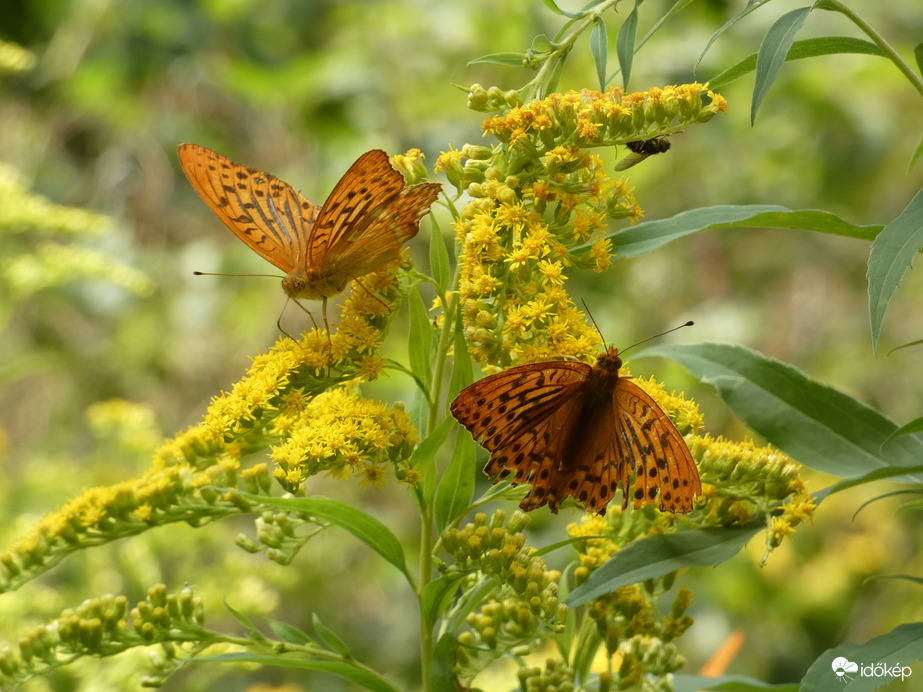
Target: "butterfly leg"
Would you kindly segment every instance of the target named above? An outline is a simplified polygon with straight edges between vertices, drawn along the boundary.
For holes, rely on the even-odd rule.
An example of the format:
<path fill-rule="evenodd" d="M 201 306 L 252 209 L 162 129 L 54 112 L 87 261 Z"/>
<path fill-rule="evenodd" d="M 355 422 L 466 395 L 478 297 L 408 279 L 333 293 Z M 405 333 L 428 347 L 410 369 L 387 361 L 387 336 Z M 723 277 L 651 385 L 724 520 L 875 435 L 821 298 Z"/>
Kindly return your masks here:
<path fill-rule="evenodd" d="M 361 281 L 358 277 L 352 277 L 352 280 L 362 288 L 367 294 L 380 303 L 390 312 L 390 306 L 383 300 L 378 296 L 377 296 L 364 286 Z"/>
<path fill-rule="evenodd" d="M 322 300 L 322 314 L 328 338 L 328 356 L 327 373 L 329 378 L 330 373 L 330 369 L 332 362 L 333 355 L 331 331 L 327 317 L 327 305 L 328 299 L 325 295 Z"/>

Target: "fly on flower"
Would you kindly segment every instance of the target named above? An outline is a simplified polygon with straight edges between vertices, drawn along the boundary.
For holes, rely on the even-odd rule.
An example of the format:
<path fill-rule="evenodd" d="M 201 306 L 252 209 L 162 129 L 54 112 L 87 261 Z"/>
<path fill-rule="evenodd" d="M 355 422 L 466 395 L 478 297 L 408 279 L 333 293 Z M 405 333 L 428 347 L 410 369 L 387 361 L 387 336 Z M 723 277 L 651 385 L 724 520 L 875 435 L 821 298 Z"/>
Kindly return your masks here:
<path fill-rule="evenodd" d="M 652 139 L 628 142 L 627 141 L 626 146 L 631 152 L 619 161 L 615 168 L 616 171 L 623 171 L 636 165 L 650 156 L 668 151 L 671 145 L 669 141 L 666 137 L 656 137 Z"/>

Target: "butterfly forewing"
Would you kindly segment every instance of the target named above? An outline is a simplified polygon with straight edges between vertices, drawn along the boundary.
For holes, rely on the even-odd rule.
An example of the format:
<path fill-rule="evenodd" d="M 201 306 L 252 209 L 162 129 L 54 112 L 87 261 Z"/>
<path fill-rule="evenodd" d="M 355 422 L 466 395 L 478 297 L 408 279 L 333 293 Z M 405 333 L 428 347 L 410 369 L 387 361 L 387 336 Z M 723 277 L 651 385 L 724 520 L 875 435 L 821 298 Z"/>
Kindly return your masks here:
<path fill-rule="evenodd" d="M 290 186 L 272 175 L 256 169 L 246 167 L 211 150 L 195 144 L 182 144 L 178 151 L 181 166 L 194 189 L 213 211 L 232 231 L 255 251 L 282 271 L 289 273 L 305 264 L 309 237 L 320 210 Z"/>
<path fill-rule="evenodd" d="M 308 263 L 314 267 L 329 266 L 329 273 L 344 272 L 359 276 L 395 258 L 402 244 L 417 234 L 419 221 L 435 200 L 442 186 L 436 183 L 426 183 L 407 187 L 403 175 L 391 166 L 388 156 L 383 150 L 372 150 L 362 155 L 344 175 L 327 198 L 318 217 L 308 250 Z"/>

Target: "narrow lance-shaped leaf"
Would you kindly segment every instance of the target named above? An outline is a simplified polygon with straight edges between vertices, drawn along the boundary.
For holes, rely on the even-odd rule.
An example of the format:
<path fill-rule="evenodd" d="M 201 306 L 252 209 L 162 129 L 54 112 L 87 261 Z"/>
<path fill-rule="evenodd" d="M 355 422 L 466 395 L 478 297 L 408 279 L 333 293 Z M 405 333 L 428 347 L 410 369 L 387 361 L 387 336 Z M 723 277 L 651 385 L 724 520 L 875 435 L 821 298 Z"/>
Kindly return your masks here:
<path fill-rule="evenodd" d="M 897 428 L 896 424 L 869 406 L 841 392 L 812 380 L 791 365 L 766 357 L 756 351 L 737 345 L 715 343 L 652 345 L 634 357 L 661 356 L 675 359 L 705 383 L 712 385 L 728 407 L 748 425 L 772 444 L 807 466 L 839 477 L 855 477 L 890 465 L 913 466 L 923 457 L 923 442 L 912 436 L 896 438 L 883 448 L 884 443 Z"/>
<path fill-rule="evenodd" d="M 796 36 L 812 10 L 812 7 L 805 7 L 790 12 L 779 18 L 766 34 L 758 52 L 755 81 L 751 106 L 751 124 L 755 122 L 756 115 L 761 104 L 785 62 L 787 56 Z"/>
<path fill-rule="evenodd" d="M 763 227 L 776 228 L 794 228 L 868 240 L 873 240 L 883 227 L 879 225 L 860 226 L 852 224 L 826 211 L 814 210 L 793 210 L 777 205 L 724 205 L 689 210 L 668 218 L 645 222 L 619 230 L 608 236 L 614 252 L 621 258 L 635 257 L 655 250 L 684 236 L 710 229 Z M 580 255 L 590 252 L 591 244 L 573 249 L 574 254 Z"/>
<path fill-rule="evenodd" d="M 608 53 L 608 42 L 606 26 L 605 22 L 600 19 L 595 25 L 591 33 L 589 42 L 591 54 L 594 60 L 600 91 L 604 91 L 606 87 L 606 77 Z"/>
<path fill-rule="evenodd" d="M 572 592 L 565 601 L 569 607 L 576 607 L 624 586 L 660 577 L 680 568 L 717 565 L 735 555 L 764 526 L 737 528 L 706 529 L 649 537 L 634 542 L 618 552 L 608 561 L 595 571 L 587 581 Z"/>
<path fill-rule="evenodd" d="M 638 0 L 636 0 L 634 7 L 621 26 L 618 32 L 616 42 L 616 52 L 622 76 L 623 85 L 627 90 L 630 77 L 635 49 L 638 20 L 637 8 Z"/>
<path fill-rule="evenodd" d="M 450 279 L 450 268 L 448 251 L 439 226 L 433 218 L 432 225 L 432 231 L 430 241 L 430 267 L 434 281 L 443 292 L 447 290 Z"/>
<path fill-rule="evenodd" d="M 843 36 L 826 36 L 794 42 L 786 57 L 786 61 L 792 61 L 796 60 L 829 55 L 852 54 L 873 55 L 885 58 L 885 52 L 877 45 L 869 41 L 853 37 Z M 708 80 L 709 88 L 719 92 L 728 84 L 756 70 L 757 54 L 754 53 L 721 72 Z"/>
<path fill-rule="evenodd" d="M 274 498 L 246 493 L 238 493 L 253 502 L 272 506 L 285 511 L 299 512 L 336 525 L 351 533 L 397 568 L 404 574 L 408 575 L 404 553 L 399 541 L 393 533 L 380 521 L 360 510 L 345 503 L 325 498 L 311 497 Z"/>
<path fill-rule="evenodd" d="M 468 507 L 474 492 L 475 478 L 476 445 L 468 432 L 459 426 L 457 433 L 456 443 L 450 463 L 442 477 L 436 492 L 434 504 L 434 517 L 437 530 L 442 531 L 462 512 Z"/>
<path fill-rule="evenodd" d="M 877 353 L 877 346 L 880 335 L 882 323 L 890 300 L 912 263 L 913 259 L 923 246 L 923 190 L 920 190 L 899 216 L 886 226 L 873 242 L 868 262 L 869 306 L 873 351 Z"/>
<path fill-rule="evenodd" d="M 433 328 L 428 316 L 425 306 L 419 292 L 414 290 L 409 297 L 410 326 L 408 340 L 408 346 L 410 365 L 412 372 L 423 384 L 428 392 L 432 379 L 430 359 L 433 336 Z"/>

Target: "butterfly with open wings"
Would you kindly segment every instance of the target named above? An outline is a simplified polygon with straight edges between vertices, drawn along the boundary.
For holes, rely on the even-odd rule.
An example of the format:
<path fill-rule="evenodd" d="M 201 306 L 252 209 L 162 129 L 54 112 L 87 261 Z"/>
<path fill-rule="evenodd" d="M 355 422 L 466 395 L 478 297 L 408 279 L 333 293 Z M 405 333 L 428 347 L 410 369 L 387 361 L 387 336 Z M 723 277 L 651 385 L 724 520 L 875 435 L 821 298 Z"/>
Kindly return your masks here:
<path fill-rule="evenodd" d="M 407 186 L 402 174 L 391 166 L 388 156 L 383 150 L 371 150 L 360 156 L 336 185 L 321 208 L 315 206 L 289 185 L 269 173 L 243 166 L 212 150 L 195 144 L 181 144 L 178 150 L 180 163 L 194 189 L 220 219 L 252 249 L 286 274 L 282 281 L 283 288 L 289 297 L 324 301 L 324 314 L 327 298 L 343 292 L 348 282 L 378 269 L 397 258 L 403 243 L 415 236 L 419 229 L 419 223 L 439 194 L 442 185 L 435 183 L 424 183 Z"/>
<path fill-rule="evenodd" d="M 658 498 L 662 510 L 683 513 L 691 511 L 694 496 L 702 494 L 698 469 L 680 432 L 653 399 L 627 377 L 618 375 L 623 362 L 614 346 L 599 356 L 595 365 L 566 361 L 542 362 L 514 367 L 483 379 L 463 389 L 450 406 L 451 413 L 491 454 L 484 473 L 501 478 L 512 475 L 512 485 L 531 483 L 531 490 L 519 506 L 526 512 L 548 504 L 554 514 L 569 494 L 589 510 L 602 514 L 620 486 L 623 498 L 622 509 L 626 509 L 629 497 L 633 497 L 635 509 Z M 630 475 L 635 475 L 633 493 L 629 493 Z"/>

